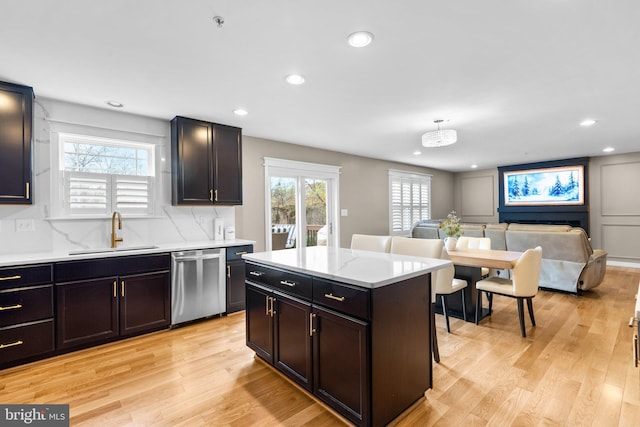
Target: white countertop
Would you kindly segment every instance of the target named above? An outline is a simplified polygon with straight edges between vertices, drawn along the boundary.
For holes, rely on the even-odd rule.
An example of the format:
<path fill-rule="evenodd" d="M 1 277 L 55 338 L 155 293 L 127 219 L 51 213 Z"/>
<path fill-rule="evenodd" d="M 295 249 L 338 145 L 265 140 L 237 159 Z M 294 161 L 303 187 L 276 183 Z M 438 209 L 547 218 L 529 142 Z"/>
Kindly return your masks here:
<path fill-rule="evenodd" d="M 445 260 L 348 249 L 320 246 L 303 249 L 288 249 L 269 252 L 263 252 L 243 255 L 244 259 L 271 266 L 368 288 L 375 288 L 422 275 L 452 265 L 451 261 Z"/>
<path fill-rule="evenodd" d="M 120 256 L 148 254 L 200 249 L 238 246 L 243 245 L 255 244 L 255 241 L 239 239 L 232 240 L 209 240 L 189 242 L 167 243 L 154 245 L 157 247 L 131 250 L 125 250 L 128 245 L 120 245 L 118 251 L 110 251 L 107 247 L 104 252 L 95 252 L 91 253 L 70 255 L 68 251 L 55 251 L 32 253 L 24 253 L 0 255 L 0 267 L 64 261 L 105 258 Z"/>

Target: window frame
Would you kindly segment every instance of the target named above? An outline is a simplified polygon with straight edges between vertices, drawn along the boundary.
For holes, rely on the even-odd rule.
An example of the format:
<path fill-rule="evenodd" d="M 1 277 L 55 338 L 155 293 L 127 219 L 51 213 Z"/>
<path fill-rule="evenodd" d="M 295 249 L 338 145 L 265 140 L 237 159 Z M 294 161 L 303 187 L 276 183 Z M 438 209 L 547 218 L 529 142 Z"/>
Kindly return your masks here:
<path fill-rule="evenodd" d="M 114 210 L 130 217 L 148 218 L 154 217 L 157 211 L 157 205 L 160 199 L 158 170 L 159 170 L 159 144 L 155 142 L 155 136 L 128 132 L 63 123 L 59 126 L 51 126 L 51 219 L 86 219 L 110 217 Z M 97 145 L 120 146 L 138 149 L 144 149 L 148 151 L 147 167 L 147 175 L 128 175 L 70 171 L 64 170 L 65 141 L 69 136 L 79 143 L 93 143 Z M 102 208 L 88 209 L 71 209 L 67 192 L 67 182 L 74 177 L 89 177 L 93 176 L 99 179 L 105 178 L 110 191 L 106 196 L 106 206 Z M 118 184 L 126 180 L 146 183 L 148 191 L 146 192 L 148 203 L 146 208 L 139 208 L 117 207 L 117 195 Z"/>
<path fill-rule="evenodd" d="M 417 221 L 425 219 L 431 219 L 431 213 L 432 175 L 413 172 L 389 169 L 389 234 L 396 236 L 405 236 L 409 235 L 412 227 Z M 394 198 L 394 185 L 400 185 L 400 199 L 399 204 Z M 416 185 L 420 186 L 418 189 L 419 196 L 418 205 L 415 204 L 414 194 Z M 408 204 L 403 193 L 405 185 L 408 185 Z M 427 196 L 426 206 L 424 206 L 423 197 L 423 193 L 426 187 Z M 400 224 L 400 228 L 393 227 L 399 218 Z M 408 209 L 408 219 L 404 217 Z M 423 216 L 426 209 L 426 218 Z"/>

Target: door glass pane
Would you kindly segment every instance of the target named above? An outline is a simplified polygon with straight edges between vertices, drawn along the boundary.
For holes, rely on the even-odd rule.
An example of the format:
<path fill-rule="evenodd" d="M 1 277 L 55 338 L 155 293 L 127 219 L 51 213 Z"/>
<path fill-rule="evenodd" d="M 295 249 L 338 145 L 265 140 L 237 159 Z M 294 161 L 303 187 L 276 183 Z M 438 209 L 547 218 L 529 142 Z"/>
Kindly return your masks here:
<path fill-rule="evenodd" d="M 327 209 L 327 181 L 322 179 L 305 178 L 305 182 L 306 232 L 306 246 L 316 246 L 327 245 L 328 232 Z"/>
<path fill-rule="evenodd" d="M 272 250 L 278 250 L 288 248 L 296 247 L 296 232 L 295 228 L 296 220 L 296 178 L 282 177 L 271 177 L 271 194 Z"/>

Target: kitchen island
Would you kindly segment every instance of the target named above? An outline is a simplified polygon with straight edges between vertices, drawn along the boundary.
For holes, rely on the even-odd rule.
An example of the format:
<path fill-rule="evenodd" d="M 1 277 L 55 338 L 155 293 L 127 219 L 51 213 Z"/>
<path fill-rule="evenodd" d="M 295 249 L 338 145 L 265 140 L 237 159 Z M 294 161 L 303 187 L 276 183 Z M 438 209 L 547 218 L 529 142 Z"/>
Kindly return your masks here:
<path fill-rule="evenodd" d="M 424 395 L 425 391 L 432 386 L 431 345 L 430 336 L 432 306 L 430 276 L 432 272 L 451 265 L 450 261 L 329 247 L 312 247 L 243 255 L 246 262 L 246 330 L 247 344 L 261 358 L 288 378 L 351 422 L 360 426 L 381 426 L 387 424 Z"/>

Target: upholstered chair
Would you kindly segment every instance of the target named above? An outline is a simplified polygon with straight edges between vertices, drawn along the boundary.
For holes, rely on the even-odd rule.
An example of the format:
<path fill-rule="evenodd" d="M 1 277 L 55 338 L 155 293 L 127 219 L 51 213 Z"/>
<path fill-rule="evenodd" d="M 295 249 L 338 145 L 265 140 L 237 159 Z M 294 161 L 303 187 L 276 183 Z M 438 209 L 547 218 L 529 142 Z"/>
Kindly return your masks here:
<path fill-rule="evenodd" d="M 541 267 L 542 255 L 542 248 L 539 246 L 534 249 L 527 249 L 523 254 L 516 262 L 512 271 L 512 279 L 508 279 L 497 277 L 491 277 L 477 282 L 476 287 L 478 292 L 476 304 L 476 312 L 475 323 L 478 324 L 479 318 L 478 316 L 482 307 L 482 291 L 487 294 L 489 302 L 489 312 L 491 315 L 492 307 L 492 297 L 494 294 L 506 296 L 517 299 L 518 313 L 522 337 L 526 337 L 523 302 L 526 300 L 530 318 L 533 326 L 536 326 L 532 303 L 532 299 L 537 294 Z"/>
<path fill-rule="evenodd" d="M 389 252 L 391 245 L 391 236 L 366 235 L 362 234 L 353 234 L 351 242 L 351 249 L 364 250 L 379 252 Z"/>
<path fill-rule="evenodd" d="M 487 237 L 476 237 L 462 236 L 458 238 L 456 246 L 456 250 L 465 249 L 482 249 L 491 250 L 491 239 Z M 481 273 L 483 278 L 490 274 L 490 269 L 483 266 Z"/>

